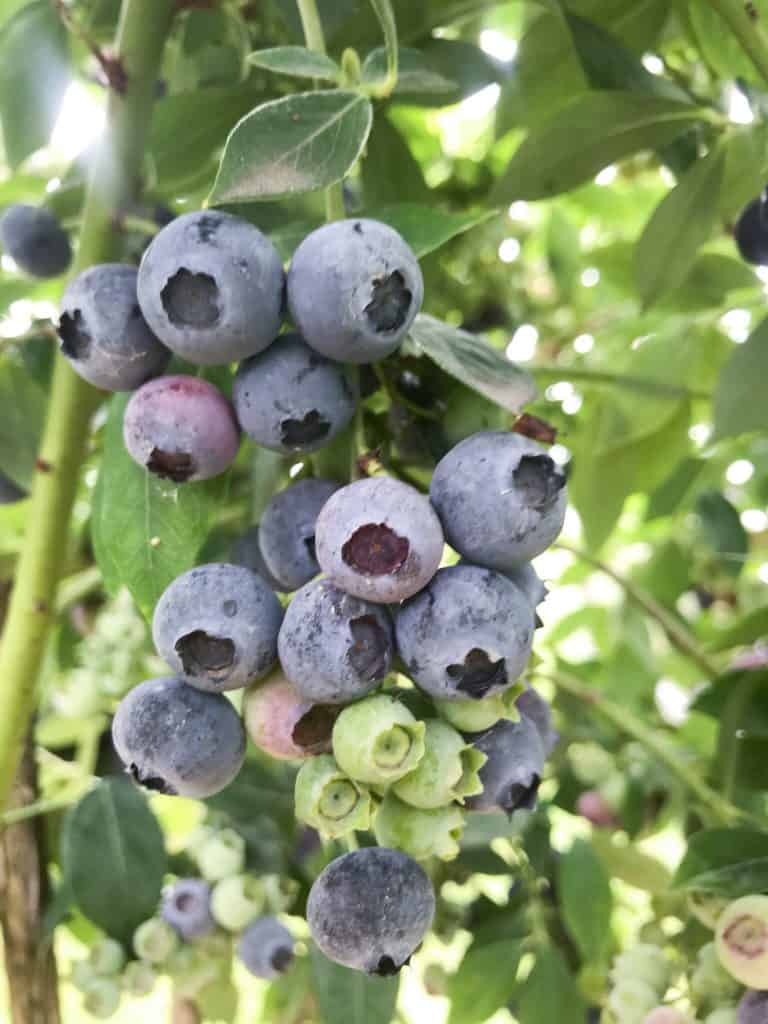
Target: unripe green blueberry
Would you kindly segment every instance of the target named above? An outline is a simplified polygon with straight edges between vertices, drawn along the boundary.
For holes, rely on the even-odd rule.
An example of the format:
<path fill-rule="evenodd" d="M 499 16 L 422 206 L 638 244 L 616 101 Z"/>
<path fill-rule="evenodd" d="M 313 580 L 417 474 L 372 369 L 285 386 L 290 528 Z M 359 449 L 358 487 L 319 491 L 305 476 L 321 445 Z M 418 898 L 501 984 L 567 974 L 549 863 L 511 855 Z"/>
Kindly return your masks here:
<path fill-rule="evenodd" d="M 701 948 L 698 955 L 696 967 L 692 974 L 690 982 L 691 990 L 697 1000 L 712 1005 L 729 1002 L 734 999 L 738 991 L 738 984 L 730 974 L 721 965 L 715 943 L 711 941 Z"/>
<path fill-rule="evenodd" d="M 670 965 L 662 950 L 658 947 L 645 943 L 638 943 L 622 953 L 614 959 L 611 976 L 616 986 L 627 980 L 640 980 L 656 992 L 656 998 L 649 1010 L 655 1006 L 668 987 L 670 976 Z"/>
<path fill-rule="evenodd" d="M 720 963 L 736 979 L 748 987 L 760 990 L 768 989 L 768 896 L 755 895 L 743 897 L 732 902 L 727 906 L 718 919 L 716 931 L 716 946 Z"/>
<path fill-rule="evenodd" d="M 393 784 L 393 791 L 399 798 L 414 807 L 424 809 L 439 808 L 455 801 L 464 802 L 464 798 L 482 792 L 479 770 L 487 760 L 486 755 L 465 742 L 460 734 L 450 726 L 438 720 L 430 720 L 425 723 L 424 754 L 415 769 Z"/>
<path fill-rule="evenodd" d="M 84 990 L 83 1006 L 87 1013 L 99 1019 L 107 1019 L 115 1013 L 120 1003 L 121 993 L 118 981 L 113 978 L 103 977 L 98 977 Z"/>
<path fill-rule="evenodd" d="M 464 814 L 458 806 L 452 805 L 430 810 L 417 809 L 406 804 L 390 792 L 386 795 L 374 818 L 374 831 L 379 846 L 399 849 L 417 860 L 423 860 L 433 856 L 446 860 L 454 859 L 460 852 L 459 841 L 464 825 Z"/>
<path fill-rule="evenodd" d="M 89 953 L 89 960 L 95 974 L 100 975 L 118 974 L 124 966 L 126 958 L 122 945 L 115 940 L 108 938 L 103 938 L 92 947 Z"/>
<path fill-rule="evenodd" d="M 153 918 L 142 923 L 136 930 L 133 937 L 133 947 L 136 954 L 139 958 L 153 964 L 162 964 L 177 950 L 179 943 L 178 935 L 172 927 L 160 918 Z"/>
<path fill-rule="evenodd" d="M 514 722 L 519 721 L 520 715 L 515 706 L 516 699 L 526 690 L 525 683 L 518 682 L 502 693 L 496 693 L 479 700 L 470 699 L 454 701 L 435 699 L 434 704 L 439 714 L 453 726 L 463 732 L 475 733 L 484 731 L 504 718 Z"/>
<path fill-rule="evenodd" d="M 286 912 L 293 906 L 300 890 L 300 884 L 294 879 L 279 875 L 272 874 L 262 877 L 265 890 L 267 910 L 273 915 Z"/>
<path fill-rule="evenodd" d="M 737 1007 L 733 1006 L 720 1007 L 711 1012 L 705 1019 L 704 1024 L 739 1024 Z"/>
<path fill-rule="evenodd" d="M 341 769 L 357 781 L 377 785 L 387 785 L 400 779 L 418 764 L 424 753 L 424 723 L 420 722 L 399 702 L 385 695 L 378 695 L 349 706 L 341 713 L 334 726 L 332 739 L 334 755 Z"/>
<path fill-rule="evenodd" d="M 295 813 L 299 820 L 315 828 L 325 837 L 335 838 L 356 830 L 366 830 L 370 827 L 371 801 L 368 791 L 340 769 L 335 759 L 330 755 L 321 755 L 304 763 L 296 778 L 295 791 Z"/>
<path fill-rule="evenodd" d="M 211 913 L 217 924 L 228 931 L 237 932 L 246 927 L 253 919 L 261 914 L 264 908 L 266 898 L 264 886 L 260 879 L 247 875 L 238 875 L 219 881 L 213 888 L 211 900 Z"/>
<path fill-rule="evenodd" d="M 687 901 L 688 909 L 699 922 L 712 931 L 716 930 L 718 918 L 726 907 L 729 901 L 725 898 L 716 896 L 705 891 L 694 891 L 687 894 Z"/>
<path fill-rule="evenodd" d="M 84 991 L 99 977 L 94 970 L 89 958 L 76 961 L 72 965 L 71 972 L 69 978 L 72 984 L 80 991 Z"/>
<path fill-rule="evenodd" d="M 621 1024 L 642 1024 L 645 1018 L 657 1005 L 659 996 L 655 990 L 646 982 L 639 978 L 625 977 L 612 990 L 608 999 L 608 1007 Z"/>
<path fill-rule="evenodd" d="M 168 960 L 167 969 L 172 977 L 176 993 L 185 998 L 194 999 L 202 989 L 216 980 L 219 975 L 220 965 L 217 961 L 206 956 L 198 948 L 190 946 L 183 946 Z"/>
<path fill-rule="evenodd" d="M 246 844 L 244 838 L 238 833 L 232 829 L 224 829 L 205 842 L 197 853 L 196 858 L 202 875 L 208 882 L 216 882 L 228 877 L 242 873 L 245 863 Z"/>
<path fill-rule="evenodd" d="M 141 961 L 132 961 L 127 964 L 123 973 L 123 987 L 128 994 L 137 998 L 143 997 L 152 991 L 157 981 L 157 976 L 154 970 L 148 963 Z"/>
<path fill-rule="evenodd" d="M 592 787 L 603 783 L 606 779 L 614 774 L 616 765 L 614 756 L 597 743 L 589 742 L 568 744 L 567 757 L 573 772 L 579 782 L 586 786 Z"/>

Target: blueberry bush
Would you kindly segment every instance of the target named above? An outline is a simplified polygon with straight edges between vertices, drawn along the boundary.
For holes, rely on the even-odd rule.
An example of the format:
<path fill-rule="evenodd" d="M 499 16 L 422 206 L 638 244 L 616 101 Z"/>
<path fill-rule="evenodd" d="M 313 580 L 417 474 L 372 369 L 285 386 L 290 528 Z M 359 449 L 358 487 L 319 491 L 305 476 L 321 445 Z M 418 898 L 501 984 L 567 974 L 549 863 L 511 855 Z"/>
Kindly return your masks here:
<path fill-rule="evenodd" d="M 0 0 L 0 917 L 3 963 L 0 1021 L 55 1024 L 94 1019 L 283 1024 L 765 1024 L 768 1020 L 768 228 L 768 0 Z"/>

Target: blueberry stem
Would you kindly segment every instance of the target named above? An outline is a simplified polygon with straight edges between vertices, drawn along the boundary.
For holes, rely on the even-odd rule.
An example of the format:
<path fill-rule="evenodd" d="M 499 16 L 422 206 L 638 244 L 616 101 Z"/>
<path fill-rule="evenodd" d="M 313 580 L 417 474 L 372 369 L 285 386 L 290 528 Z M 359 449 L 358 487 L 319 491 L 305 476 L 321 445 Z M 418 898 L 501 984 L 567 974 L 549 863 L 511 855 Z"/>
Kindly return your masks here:
<path fill-rule="evenodd" d="M 47 468 L 36 473 L 30 501 L 25 540 L 18 564 L 0 647 L 0 807 L 5 806 L 18 765 L 23 741 L 35 703 L 38 676 L 52 622 L 57 586 L 66 550 L 71 511 L 89 436 L 91 417 L 104 396 L 76 375 L 63 357 L 57 354 L 47 418 L 38 464 Z M 110 91 L 107 117 L 108 129 L 94 165 L 84 204 L 78 258 L 73 269 L 74 276 L 90 265 L 116 258 L 119 234 L 115 227 L 115 215 L 133 201 L 140 175 L 161 57 L 174 14 L 174 0 L 123 0 L 115 50 L 116 58 L 127 75 L 123 94 Z"/>
<path fill-rule="evenodd" d="M 628 598 L 640 607 L 648 616 L 656 621 L 666 635 L 671 645 L 703 671 L 708 681 L 715 678 L 721 673 L 718 665 L 704 652 L 691 632 L 671 613 L 656 601 L 645 591 L 631 580 L 620 574 L 609 565 L 584 551 L 562 541 L 557 541 L 556 547 L 573 555 L 581 561 L 585 562 L 612 579 L 622 588 Z"/>
<path fill-rule="evenodd" d="M 768 39 L 760 24 L 759 16 L 751 17 L 743 0 L 711 0 L 712 6 L 727 24 L 765 83 L 768 84 Z"/>
<path fill-rule="evenodd" d="M 639 742 L 678 779 L 697 801 L 702 811 L 712 824 L 730 826 L 740 822 L 752 823 L 762 827 L 760 821 L 719 794 L 704 781 L 700 765 L 687 762 L 671 741 L 667 741 L 658 731 L 648 726 L 625 705 L 616 704 L 601 693 L 587 686 L 575 676 L 561 671 L 537 671 L 536 675 L 551 682 L 559 689 L 574 697 L 585 707 L 592 707 L 605 717 L 616 729 Z"/>

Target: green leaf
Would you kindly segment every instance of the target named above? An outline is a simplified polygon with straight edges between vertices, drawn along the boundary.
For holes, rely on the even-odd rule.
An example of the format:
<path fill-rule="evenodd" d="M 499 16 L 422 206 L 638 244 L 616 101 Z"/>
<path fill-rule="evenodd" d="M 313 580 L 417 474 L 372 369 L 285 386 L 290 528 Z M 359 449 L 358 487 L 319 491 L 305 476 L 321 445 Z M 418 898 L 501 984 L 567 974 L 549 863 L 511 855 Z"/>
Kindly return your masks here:
<path fill-rule="evenodd" d="M 123 586 L 127 587 L 145 616 L 151 617 L 155 603 L 167 585 L 181 573 L 195 565 L 198 552 L 206 538 L 215 501 L 221 490 L 221 481 L 177 485 L 159 479 L 135 463 L 125 449 L 122 432 L 123 414 L 130 395 L 117 395 L 112 399 L 104 435 L 103 457 L 93 501 L 91 528 L 95 554 L 109 592 L 114 594 Z"/>
<path fill-rule="evenodd" d="M 644 230 L 636 248 L 635 269 L 638 288 L 645 308 L 651 305 L 661 296 L 670 292 L 682 284 L 692 267 L 698 250 L 711 234 L 717 217 L 724 166 L 724 157 L 721 150 L 717 149 L 691 167 L 657 207 Z"/>
<path fill-rule="evenodd" d="M 341 69 L 337 63 L 327 56 L 300 46 L 283 46 L 254 51 L 248 58 L 249 64 L 278 73 L 292 76 L 326 80 L 337 82 L 341 79 Z"/>
<path fill-rule="evenodd" d="M 394 1015 L 399 985 L 399 977 L 375 978 L 330 962 L 313 944 L 310 951 L 313 986 L 319 1009 L 321 1024 L 390 1024 Z"/>
<path fill-rule="evenodd" d="M 705 542 L 717 555 L 728 574 L 738 578 L 743 568 L 749 548 L 749 538 L 741 522 L 739 514 L 732 504 L 718 491 L 711 490 L 700 494 L 696 504 L 696 510 Z"/>
<path fill-rule="evenodd" d="M 517 987 L 517 967 L 523 951 L 523 941 L 508 939 L 479 946 L 475 942 L 465 955 L 458 970 L 449 978 L 446 995 L 450 1001 L 448 1024 L 480 1024 L 510 1002 Z"/>
<path fill-rule="evenodd" d="M 634 845 L 614 842 L 612 834 L 606 830 L 595 830 L 590 841 L 593 848 L 610 877 L 619 879 L 631 886 L 656 895 L 663 895 L 668 891 L 671 879 L 669 871 L 659 860 L 643 852 Z"/>
<path fill-rule="evenodd" d="M 583 998 L 559 950 L 553 946 L 539 951 L 535 964 L 525 983 L 516 1015 L 521 1024 L 551 1024 L 556 1021 L 560 1024 L 584 1024 L 586 1017 L 586 1009 Z"/>
<path fill-rule="evenodd" d="M 29 489 L 31 484 L 46 412 L 46 393 L 21 359 L 9 353 L 0 362 L 0 470 L 22 488 Z"/>
<path fill-rule="evenodd" d="M 768 890 L 768 833 L 742 828 L 703 830 L 689 837 L 687 849 L 673 880 L 673 884 L 679 888 L 701 891 L 730 898 Z"/>
<path fill-rule="evenodd" d="M 166 856 L 162 831 L 141 792 L 123 779 L 104 779 L 68 813 L 62 835 L 62 867 L 77 905 L 86 917 L 116 939 L 128 945 L 136 927 L 156 912 L 166 867 Z"/>
<path fill-rule="evenodd" d="M 366 203 L 370 205 L 390 204 L 406 202 L 431 203 L 433 198 L 425 182 L 420 164 L 415 159 L 406 140 L 388 117 L 384 115 L 376 118 L 366 149 L 366 157 L 361 166 L 361 175 Z"/>
<path fill-rule="evenodd" d="M 0 31 L 0 119 L 2 126 L 5 155 L 11 168 L 15 169 L 28 155 L 47 144 L 59 113 L 70 75 L 66 32 L 62 20 L 50 0 L 36 0 L 21 9 L 5 23 Z"/>
<path fill-rule="evenodd" d="M 233 88 L 204 89 L 170 96 L 160 101 L 154 108 L 149 147 L 159 186 L 165 189 L 192 179 L 196 181 L 201 173 L 212 172 L 211 164 L 215 153 L 222 147 L 235 124 L 252 109 L 257 96 L 252 86 L 244 85 Z"/>
<path fill-rule="evenodd" d="M 411 329 L 410 338 L 418 352 L 433 360 L 444 371 L 509 411 L 517 412 L 536 396 L 536 387 L 529 375 L 510 361 L 500 352 L 481 339 L 424 314 L 420 314 Z"/>
<path fill-rule="evenodd" d="M 768 428 L 768 319 L 764 319 L 755 329 L 745 343 L 736 347 L 730 359 L 720 374 L 714 401 L 714 430 L 716 439 L 752 432 L 766 432 Z"/>
<path fill-rule="evenodd" d="M 609 879 L 599 859 L 588 842 L 577 839 L 559 861 L 559 891 L 564 921 L 584 960 L 591 963 L 602 961 L 610 950 L 611 932 L 612 898 Z"/>
<path fill-rule="evenodd" d="M 602 168 L 637 152 L 669 143 L 702 118 L 702 112 L 687 104 L 661 98 L 628 92 L 596 92 L 579 97 L 532 130 L 516 152 L 493 192 L 491 201 L 498 203 L 546 198 L 570 190 L 594 177 Z"/>
<path fill-rule="evenodd" d="M 365 216 L 380 220 L 395 228 L 409 244 L 419 259 L 438 249 L 453 238 L 497 216 L 498 210 L 474 210 L 458 213 L 412 203 L 400 203 L 366 210 Z"/>
<path fill-rule="evenodd" d="M 409 48 L 404 48 L 399 50 L 399 62 L 397 84 L 394 90 L 394 95 L 403 94 L 417 95 L 423 93 L 436 95 L 454 93 L 457 88 L 457 83 L 436 71 L 421 51 Z M 386 80 L 388 66 L 386 49 L 378 48 L 367 56 L 362 67 L 362 81 L 369 85 L 383 85 Z"/>
<path fill-rule="evenodd" d="M 237 201 L 256 201 L 277 199 L 325 188 L 343 179 L 359 159 L 373 123 L 371 102 L 356 92 L 343 90 L 297 94 L 264 104 L 240 121 L 229 136 L 216 180 L 209 201 L 213 204 Z"/>
<path fill-rule="evenodd" d="M 707 645 L 708 650 L 715 652 L 724 651 L 739 646 L 752 644 L 768 635 L 768 606 L 763 606 L 754 609 L 714 635 Z"/>

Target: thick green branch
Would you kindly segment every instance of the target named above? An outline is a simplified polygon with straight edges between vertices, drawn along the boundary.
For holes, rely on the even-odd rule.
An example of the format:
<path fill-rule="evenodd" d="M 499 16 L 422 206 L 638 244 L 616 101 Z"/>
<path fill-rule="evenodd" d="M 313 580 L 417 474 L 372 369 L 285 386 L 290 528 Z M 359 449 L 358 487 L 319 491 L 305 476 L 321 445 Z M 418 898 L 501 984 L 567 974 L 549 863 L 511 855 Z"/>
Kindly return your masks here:
<path fill-rule="evenodd" d="M 46 425 L 31 500 L 26 533 L 0 647 L 0 808 L 5 805 L 19 760 L 23 740 L 35 704 L 36 684 L 52 620 L 57 586 L 67 545 L 69 520 L 88 439 L 90 418 L 103 396 L 76 376 L 62 357 L 57 357 Z M 138 194 L 147 133 L 164 43 L 174 14 L 174 0 L 123 0 L 115 54 L 125 72 L 126 88 L 121 94 L 111 92 L 106 133 L 93 167 L 83 211 L 83 220 L 75 271 L 116 257 L 119 239 L 118 214 Z"/>
<path fill-rule="evenodd" d="M 711 0 L 712 6 L 727 24 L 763 80 L 763 84 L 768 84 L 768 38 L 761 25 L 758 12 L 753 17 L 748 11 L 748 6 L 745 0 Z"/>

